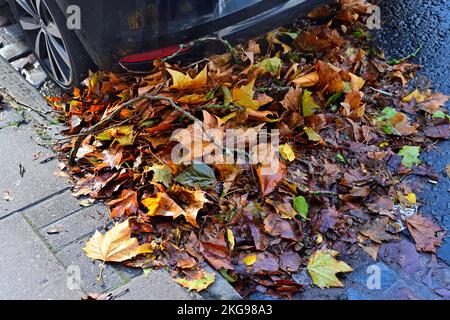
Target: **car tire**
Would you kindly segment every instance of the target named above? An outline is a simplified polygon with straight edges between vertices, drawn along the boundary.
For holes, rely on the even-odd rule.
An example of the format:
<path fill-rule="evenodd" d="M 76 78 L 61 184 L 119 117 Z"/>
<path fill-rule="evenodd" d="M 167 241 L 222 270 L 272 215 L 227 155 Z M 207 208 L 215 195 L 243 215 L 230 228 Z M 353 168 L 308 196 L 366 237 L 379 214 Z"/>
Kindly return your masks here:
<path fill-rule="evenodd" d="M 69 89 L 80 84 L 88 75 L 88 71 L 95 69 L 95 66 L 75 33 L 76 31 L 68 29 L 65 16 L 63 12 L 54 0 L 10 0 L 11 7 L 18 21 L 25 33 L 25 37 L 43 68 L 52 80 L 59 86 L 64 89 Z"/>

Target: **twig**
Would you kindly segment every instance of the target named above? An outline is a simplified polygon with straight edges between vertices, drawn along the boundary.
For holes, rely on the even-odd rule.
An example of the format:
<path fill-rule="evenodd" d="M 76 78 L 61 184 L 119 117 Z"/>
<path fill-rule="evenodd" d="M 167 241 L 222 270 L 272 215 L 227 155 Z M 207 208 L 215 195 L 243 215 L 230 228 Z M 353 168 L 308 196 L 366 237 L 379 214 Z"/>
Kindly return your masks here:
<path fill-rule="evenodd" d="M 45 111 L 39 110 L 33 107 L 18 101 L 8 94 L 7 94 L 4 92 L 6 96 L 6 100 L 12 105 L 16 104 L 17 105 L 32 111 L 36 113 L 46 120 L 51 122 L 51 119 L 49 119 L 48 115 L 51 114 L 51 111 Z"/>
<path fill-rule="evenodd" d="M 394 96 L 393 94 L 382 90 L 371 87 L 368 88 L 370 89 L 377 92 L 390 97 Z"/>
<path fill-rule="evenodd" d="M 313 191 L 309 193 L 314 196 L 322 196 L 320 195 L 327 196 L 337 196 L 339 195 L 335 192 L 329 191 Z"/>

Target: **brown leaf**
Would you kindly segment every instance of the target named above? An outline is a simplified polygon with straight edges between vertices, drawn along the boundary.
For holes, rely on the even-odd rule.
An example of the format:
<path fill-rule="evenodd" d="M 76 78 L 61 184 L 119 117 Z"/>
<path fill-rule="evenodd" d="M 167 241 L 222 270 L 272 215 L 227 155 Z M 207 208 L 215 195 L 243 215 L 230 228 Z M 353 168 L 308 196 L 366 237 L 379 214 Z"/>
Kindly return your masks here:
<path fill-rule="evenodd" d="M 439 226 L 434 223 L 431 219 L 424 217 L 418 214 L 417 214 L 405 220 L 407 226 L 416 244 L 417 251 L 430 252 L 436 253 L 436 247 L 441 245 L 444 236 L 443 229 Z"/>
<path fill-rule="evenodd" d="M 386 232 L 389 219 L 388 217 L 383 217 L 385 218 L 378 219 L 370 222 L 365 225 L 364 225 L 360 231 L 360 233 L 367 237 L 368 237 L 373 241 L 380 244 L 384 241 L 389 241 L 395 239 L 397 239 L 397 237 L 390 234 Z"/>
<path fill-rule="evenodd" d="M 137 213 L 139 206 L 136 192 L 131 190 L 123 190 L 118 198 L 107 203 L 107 205 L 113 207 L 110 214 L 111 218 L 119 217 L 123 215 L 131 215 Z"/>

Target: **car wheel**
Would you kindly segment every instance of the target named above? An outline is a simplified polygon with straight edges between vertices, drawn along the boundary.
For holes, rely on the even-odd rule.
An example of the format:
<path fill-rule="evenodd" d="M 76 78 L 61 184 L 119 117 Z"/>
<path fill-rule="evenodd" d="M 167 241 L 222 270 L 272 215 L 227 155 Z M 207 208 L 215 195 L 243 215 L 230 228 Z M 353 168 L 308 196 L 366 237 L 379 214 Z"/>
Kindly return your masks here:
<path fill-rule="evenodd" d="M 78 85 L 87 76 L 88 70 L 94 67 L 92 61 L 77 37 L 74 31 L 67 28 L 65 16 L 54 0 L 10 0 L 15 15 L 18 20 L 33 51 L 36 55 L 43 68 L 52 80 L 62 88 L 67 89 Z"/>

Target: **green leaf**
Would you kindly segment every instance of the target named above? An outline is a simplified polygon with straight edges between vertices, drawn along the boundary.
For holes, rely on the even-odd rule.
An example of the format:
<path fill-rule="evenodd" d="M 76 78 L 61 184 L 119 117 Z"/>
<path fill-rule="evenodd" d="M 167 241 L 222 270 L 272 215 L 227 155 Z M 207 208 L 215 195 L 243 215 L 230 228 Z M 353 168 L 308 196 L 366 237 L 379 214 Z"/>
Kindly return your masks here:
<path fill-rule="evenodd" d="M 154 176 L 153 177 L 152 182 L 161 183 L 168 188 L 170 187 L 171 182 L 173 178 L 172 171 L 169 167 L 165 165 L 156 164 L 149 168 L 149 170 L 154 172 Z"/>
<path fill-rule="evenodd" d="M 307 270 L 311 277 L 315 285 L 321 288 L 338 287 L 342 287 L 343 285 L 341 281 L 336 277 L 336 274 L 342 272 L 350 272 L 354 270 L 344 262 L 336 260 L 334 257 L 339 253 L 335 251 L 323 249 L 322 250 L 314 252 L 309 261 L 307 266 Z"/>
<path fill-rule="evenodd" d="M 322 139 L 320 135 L 311 128 L 309 127 L 304 127 L 304 130 L 307 135 L 309 140 L 317 142 L 322 141 Z"/>
<path fill-rule="evenodd" d="M 443 119 L 447 118 L 450 119 L 450 116 L 441 111 L 438 111 L 436 112 L 432 115 L 433 120 L 434 119 Z"/>
<path fill-rule="evenodd" d="M 303 196 L 299 196 L 295 198 L 293 202 L 293 207 L 303 218 L 308 219 L 308 216 L 309 206 L 306 200 Z"/>
<path fill-rule="evenodd" d="M 272 57 L 274 58 L 269 58 L 262 61 L 255 66 L 260 67 L 261 67 L 265 69 L 266 72 L 272 74 L 272 75 L 276 75 L 278 72 L 281 66 L 282 62 L 280 58 L 278 57 Z"/>
<path fill-rule="evenodd" d="M 315 102 L 312 97 L 312 93 L 308 90 L 304 90 L 302 100 L 303 116 L 306 117 L 314 115 L 315 112 L 321 108 L 315 103 Z"/>
<path fill-rule="evenodd" d="M 390 107 L 386 107 L 382 110 L 380 118 L 379 116 L 378 118 L 377 116 L 377 120 L 380 121 L 384 121 L 389 120 L 394 117 L 397 113 L 397 112 L 394 108 Z"/>
<path fill-rule="evenodd" d="M 174 180 L 179 183 L 186 186 L 193 187 L 199 186 L 202 187 L 206 187 L 210 185 L 216 181 L 215 173 L 212 168 L 205 164 L 193 164 L 176 177 Z"/>
<path fill-rule="evenodd" d="M 338 161 L 339 161 L 345 164 L 346 162 L 346 160 L 344 156 L 340 153 L 338 153 L 336 157 L 337 157 Z"/>
<path fill-rule="evenodd" d="M 399 151 L 398 155 L 403 156 L 402 163 L 405 167 L 412 168 L 413 164 L 419 165 L 422 161 L 418 158 L 420 154 L 420 147 L 412 146 L 405 146 Z"/>

